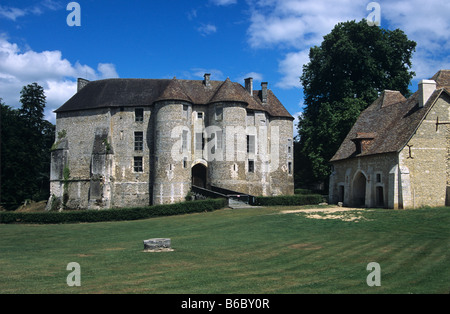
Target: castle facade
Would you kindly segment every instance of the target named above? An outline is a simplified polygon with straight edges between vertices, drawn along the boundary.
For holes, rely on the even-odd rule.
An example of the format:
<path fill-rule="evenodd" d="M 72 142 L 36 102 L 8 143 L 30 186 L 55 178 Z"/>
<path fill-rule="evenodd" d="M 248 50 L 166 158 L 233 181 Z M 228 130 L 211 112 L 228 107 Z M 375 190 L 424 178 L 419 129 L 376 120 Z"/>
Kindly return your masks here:
<path fill-rule="evenodd" d="M 229 80 L 213 81 L 207 73 L 203 80 L 153 79 L 110 79 L 95 81 L 78 79 L 78 92 L 56 111 L 56 137 L 51 156 L 51 198 L 60 200 L 65 208 L 88 208 L 92 209 L 113 208 L 182 202 L 193 186 L 209 189 L 215 187 L 257 196 L 293 194 L 293 118 L 264 82 L 259 90 L 254 90 L 252 77 L 245 80 L 245 86 Z"/>

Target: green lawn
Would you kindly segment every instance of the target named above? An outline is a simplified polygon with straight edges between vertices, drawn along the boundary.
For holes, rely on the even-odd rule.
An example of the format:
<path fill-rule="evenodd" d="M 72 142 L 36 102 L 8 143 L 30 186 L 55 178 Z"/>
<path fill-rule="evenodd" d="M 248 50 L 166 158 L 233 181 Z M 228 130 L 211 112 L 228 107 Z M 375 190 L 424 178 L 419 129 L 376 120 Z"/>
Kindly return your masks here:
<path fill-rule="evenodd" d="M 205 213 L 147 219 L 138 221 L 53 225 L 0 225 L 0 293 L 240 293 L 450 293 L 450 208 L 405 210 L 365 210 L 359 213 L 360 218 L 357 222 L 334 219 L 313 219 L 302 213 L 281 214 L 280 210 L 297 209 L 301 207 L 268 207 L 250 209 L 222 210 Z M 174 252 L 143 253 L 143 240 L 156 237 L 171 238 Z M 65 268 L 69 262 L 78 262 L 81 268 L 81 287 L 69 287 L 65 281 L 70 272 Z M 369 287 L 365 281 L 370 272 L 366 268 L 369 262 L 378 262 L 381 268 L 381 286 Z"/>

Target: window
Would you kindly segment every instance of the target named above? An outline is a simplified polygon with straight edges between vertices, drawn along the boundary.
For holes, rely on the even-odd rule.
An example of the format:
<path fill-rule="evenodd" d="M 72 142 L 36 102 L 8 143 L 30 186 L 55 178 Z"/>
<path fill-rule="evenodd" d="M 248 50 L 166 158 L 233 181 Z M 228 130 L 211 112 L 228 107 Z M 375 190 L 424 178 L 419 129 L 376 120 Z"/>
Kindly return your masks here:
<path fill-rule="evenodd" d="M 196 133 L 195 136 L 195 141 L 196 141 L 195 145 L 195 149 L 198 150 L 203 150 L 204 146 L 204 138 L 203 133 Z"/>
<path fill-rule="evenodd" d="M 183 168 L 187 168 L 187 157 L 184 157 L 183 160 Z"/>
<path fill-rule="evenodd" d="M 142 151 L 143 149 L 143 132 L 135 132 L 134 149 L 136 151 Z"/>
<path fill-rule="evenodd" d="M 248 160 L 248 172 L 249 172 L 253 173 L 254 171 L 254 160 Z"/>
<path fill-rule="evenodd" d="M 288 139 L 287 148 L 287 153 L 290 154 L 292 153 L 292 139 Z"/>
<path fill-rule="evenodd" d="M 142 122 L 143 120 L 143 108 L 136 108 L 135 111 L 135 121 L 138 122 Z"/>
<path fill-rule="evenodd" d="M 381 182 L 381 175 L 382 174 L 378 173 L 376 175 L 376 182 L 379 183 Z"/>
<path fill-rule="evenodd" d="M 253 135 L 247 135 L 247 153 L 255 153 L 255 136 Z"/>
<path fill-rule="evenodd" d="M 197 118 L 200 119 L 204 118 L 203 117 L 203 112 L 198 112 L 197 114 Z"/>
<path fill-rule="evenodd" d="M 183 130 L 182 137 L 182 149 L 183 151 L 187 150 L 188 146 L 188 132 L 187 130 Z"/>
<path fill-rule="evenodd" d="M 143 172 L 143 157 L 134 157 L 134 172 Z"/>
<path fill-rule="evenodd" d="M 292 162 L 288 162 L 288 174 L 292 174 Z"/>
<path fill-rule="evenodd" d="M 183 105 L 183 116 L 184 118 L 188 118 L 188 105 Z"/>
<path fill-rule="evenodd" d="M 216 141 L 217 149 L 222 149 L 223 147 L 223 141 L 222 137 L 223 135 L 222 130 L 216 132 Z"/>
<path fill-rule="evenodd" d="M 218 121 L 222 120 L 223 112 L 223 106 L 218 104 L 216 104 L 215 109 L 215 119 Z"/>

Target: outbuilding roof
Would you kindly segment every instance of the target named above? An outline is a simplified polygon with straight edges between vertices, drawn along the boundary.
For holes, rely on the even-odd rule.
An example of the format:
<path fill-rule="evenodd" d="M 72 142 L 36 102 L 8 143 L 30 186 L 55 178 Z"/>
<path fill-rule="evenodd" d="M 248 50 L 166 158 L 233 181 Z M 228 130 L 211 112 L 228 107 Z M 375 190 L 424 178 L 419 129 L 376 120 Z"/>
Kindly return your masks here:
<path fill-rule="evenodd" d="M 330 161 L 332 162 L 355 157 L 377 154 L 397 152 L 401 151 L 409 141 L 436 100 L 444 93 L 450 96 L 450 70 L 440 70 L 431 79 L 436 82 L 436 88 L 422 108 L 419 105 L 419 90 L 406 99 L 397 91 L 392 91 L 386 90 L 367 108 L 363 111 L 337 151 Z M 361 138 L 361 134 L 370 134 L 370 145 L 366 145 L 364 151 L 358 151 L 355 147 L 355 141 Z"/>

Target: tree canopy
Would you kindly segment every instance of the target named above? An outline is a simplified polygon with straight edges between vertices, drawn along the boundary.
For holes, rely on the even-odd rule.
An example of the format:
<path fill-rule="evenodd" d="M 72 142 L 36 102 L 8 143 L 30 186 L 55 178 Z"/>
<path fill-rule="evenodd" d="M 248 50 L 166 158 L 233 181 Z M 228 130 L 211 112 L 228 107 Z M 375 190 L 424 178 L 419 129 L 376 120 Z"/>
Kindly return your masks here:
<path fill-rule="evenodd" d="M 27 199 L 38 201 L 49 198 L 50 158 L 50 149 L 53 143 L 55 128 L 53 124 L 44 119 L 45 97 L 43 88 L 35 83 L 23 87 L 20 99 L 22 106 L 18 109 L 14 109 L 0 101 L 1 109 L 1 190 L 0 198 L 1 204 L 5 209 L 14 209 Z"/>
<path fill-rule="evenodd" d="M 415 42 L 408 39 L 404 32 L 398 29 L 392 31 L 369 25 L 363 20 L 359 22 L 350 21 L 337 24 L 331 32 L 325 36 L 321 45 L 312 47 L 309 53 L 309 63 L 303 66 L 303 72 L 300 79 L 303 86 L 305 108 L 298 125 L 299 140 L 296 150 L 296 180 L 298 185 L 306 185 L 314 183 L 327 182 L 330 171 L 328 162 L 337 150 L 359 115 L 361 111 L 371 104 L 383 90 L 398 90 L 407 98 L 411 93 L 408 87 L 415 73 L 411 71 L 411 59 L 416 46 Z"/>

